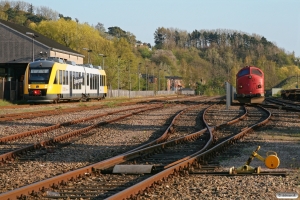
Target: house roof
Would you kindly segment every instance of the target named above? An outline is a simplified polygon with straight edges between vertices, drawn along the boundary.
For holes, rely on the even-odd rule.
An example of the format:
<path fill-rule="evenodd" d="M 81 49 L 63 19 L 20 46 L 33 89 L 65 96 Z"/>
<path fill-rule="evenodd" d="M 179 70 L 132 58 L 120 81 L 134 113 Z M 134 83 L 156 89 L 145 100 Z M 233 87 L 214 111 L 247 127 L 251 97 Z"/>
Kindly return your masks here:
<path fill-rule="evenodd" d="M 75 51 L 70 48 L 63 45 L 41 34 L 35 31 L 24 26 L 23 26 L 10 22 L 0 19 L 0 24 L 2 24 L 7 27 L 16 31 L 22 34 L 27 35 L 26 32 L 30 32 L 36 34 L 34 35 L 38 35 L 38 37 L 35 37 L 35 40 L 57 51 L 58 50 L 64 51 L 72 54 L 76 54 L 78 56 L 83 57 L 85 56 L 79 53 L 80 52 Z"/>

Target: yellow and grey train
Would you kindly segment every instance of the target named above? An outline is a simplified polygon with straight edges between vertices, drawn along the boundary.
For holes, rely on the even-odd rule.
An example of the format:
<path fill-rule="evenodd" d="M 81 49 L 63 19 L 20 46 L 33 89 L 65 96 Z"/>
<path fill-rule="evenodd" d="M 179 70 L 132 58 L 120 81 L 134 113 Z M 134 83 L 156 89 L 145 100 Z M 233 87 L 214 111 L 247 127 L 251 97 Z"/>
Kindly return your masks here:
<path fill-rule="evenodd" d="M 89 101 L 92 99 L 100 100 L 105 98 L 107 94 L 106 73 L 101 67 L 97 67 L 90 65 L 77 65 L 71 62 L 65 64 L 61 59 L 53 58 L 48 58 L 46 59 L 42 59 L 29 63 L 26 69 L 24 77 L 24 98 L 29 103 L 57 103 L 63 101 Z"/>

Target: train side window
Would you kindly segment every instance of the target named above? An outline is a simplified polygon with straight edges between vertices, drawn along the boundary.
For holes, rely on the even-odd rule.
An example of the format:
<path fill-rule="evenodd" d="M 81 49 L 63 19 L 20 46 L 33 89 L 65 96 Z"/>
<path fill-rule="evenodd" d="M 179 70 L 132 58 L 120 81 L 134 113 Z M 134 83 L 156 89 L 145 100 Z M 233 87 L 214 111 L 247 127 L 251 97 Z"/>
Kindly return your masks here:
<path fill-rule="evenodd" d="M 90 89 L 92 89 L 92 74 L 89 75 L 90 81 L 89 80 L 90 83 Z"/>
<path fill-rule="evenodd" d="M 70 88 L 72 88 L 72 83 L 73 83 L 71 79 L 72 77 L 71 71 L 69 71 L 68 78 L 69 78 Z"/>
<path fill-rule="evenodd" d="M 87 86 L 89 86 L 89 81 L 90 80 L 89 76 L 90 78 L 89 73 L 87 73 L 87 80 L 86 78 L 87 82 Z"/>
<path fill-rule="evenodd" d="M 90 89 L 94 88 L 93 87 L 93 74 L 90 74 Z"/>
<path fill-rule="evenodd" d="M 59 84 L 62 85 L 62 70 L 59 70 Z"/>
<path fill-rule="evenodd" d="M 67 71 L 65 70 L 63 70 L 63 85 L 67 85 Z"/>
<path fill-rule="evenodd" d="M 105 84 L 105 77 L 106 76 L 102 75 L 102 86 L 106 85 Z"/>
<path fill-rule="evenodd" d="M 74 90 L 75 88 L 75 72 L 71 71 L 73 72 L 70 72 L 71 77 L 69 78 L 71 78 L 73 82 L 73 86 L 72 86 Z"/>
<path fill-rule="evenodd" d="M 97 75 L 96 74 L 92 75 L 94 76 L 93 81 L 93 89 L 96 89 L 97 83 Z"/>
<path fill-rule="evenodd" d="M 96 77 L 94 73 L 93 75 L 92 84 L 92 89 L 95 89 L 95 81 Z"/>
<path fill-rule="evenodd" d="M 262 72 L 257 69 L 252 69 L 251 71 L 251 75 L 252 74 L 258 75 L 262 77 Z"/>
<path fill-rule="evenodd" d="M 58 77 L 59 75 L 57 70 L 56 72 L 53 84 L 57 84 L 58 82 Z"/>
<path fill-rule="evenodd" d="M 82 85 L 85 85 L 85 72 L 82 72 Z"/>
<path fill-rule="evenodd" d="M 66 84 L 65 77 L 65 69 L 64 71 L 63 69 L 62 74 L 63 72 L 62 77 L 63 75 L 62 80 L 62 84 L 65 85 Z"/>
<path fill-rule="evenodd" d="M 93 74 L 90 74 L 90 89 L 93 89 Z"/>
<path fill-rule="evenodd" d="M 93 89 L 96 89 L 97 83 L 97 75 L 96 74 L 92 75 L 94 76 L 93 81 Z"/>
<path fill-rule="evenodd" d="M 250 74 L 250 72 L 249 68 L 247 68 L 242 70 L 238 73 L 238 77 L 239 77 Z"/>
<path fill-rule="evenodd" d="M 68 82 L 68 77 L 69 79 L 68 74 L 69 74 L 68 71 L 65 71 L 65 81 L 66 85 L 70 84 Z"/>
<path fill-rule="evenodd" d="M 79 73 L 77 72 L 75 72 L 76 85 L 76 89 L 79 89 Z"/>
<path fill-rule="evenodd" d="M 82 82 L 80 81 L 82 81 L 81 72 L 79 72 L 78 81 L 78 86 L 80 90 L 81 88 L 81 86 Z"/>

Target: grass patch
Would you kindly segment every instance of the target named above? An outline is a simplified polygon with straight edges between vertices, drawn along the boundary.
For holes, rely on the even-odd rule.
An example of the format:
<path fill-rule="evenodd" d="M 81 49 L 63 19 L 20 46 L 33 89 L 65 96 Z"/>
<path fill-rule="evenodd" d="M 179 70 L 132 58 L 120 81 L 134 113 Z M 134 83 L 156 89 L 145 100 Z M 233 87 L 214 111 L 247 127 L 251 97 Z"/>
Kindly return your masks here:
<path fill-rule="evenodd" d="M 81 103 L 77 106 L 82 107 L 87 107 L 87 104 L 86 104 L 82 102 L 79 102 Z"/>
<path fill-rule="evenodd" d="M 59 106 L 54 109 L 58 110 L 62 110 L 64 108 L 61 106 Z"/>
<path fill-rule="evenodd" d="M 0 106 L 6 106 L 21 105 L 28 104 L 26 100 L 20 100 L 12 101 L 0 100 Z"/>
<path fill-rule="evenodd" d="M 0 106 L 7 106 L 14 105 L 12 103 L 4 100 L 0 100 Z"/>
<path fill-rule="evenodd" d="M 123 99 L 114 99 L 113 101 L 105 102 L 104 105 L 111 108 L 114 107 L 115 107 L 122 103 L 130 101 L 130 99 L 125 99 L 121 98 Z"/>
<path fill-rule="evenodd" d="M 106 102 L 104 105 L 110 108 L 116 107 L 117 105 L 117 103 L 115 102 Z"/>

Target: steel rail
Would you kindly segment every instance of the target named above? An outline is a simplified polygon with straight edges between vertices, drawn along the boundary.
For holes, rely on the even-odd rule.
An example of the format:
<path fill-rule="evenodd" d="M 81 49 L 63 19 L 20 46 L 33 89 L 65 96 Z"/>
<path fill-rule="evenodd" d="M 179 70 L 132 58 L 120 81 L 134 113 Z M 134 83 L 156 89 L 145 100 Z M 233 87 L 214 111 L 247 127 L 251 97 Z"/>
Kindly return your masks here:
<path fill-rule="evenodd" d="M 300 109 L 300 105 L 296 103 L 291 102 L 283 101 L 276 99 L 267 98 L 266 101 L 274 103 L 278 105 L 279 105 L 281 106 L 277 106 L 281 109 L 289 110 L 298 111 L 299 113 Z"/>
<path fill-rule="evenodd" d="M 45 189 L 51 187 L 55 187 L 60 184 L 64 184 L 66 182 L 89 174 L 94 173 L 99 170 L 104 169 L 111 167 L 115 165 L 140 156 L 146 153 L 152 152 L 159 148 L 163 148 L 167 145 L 175 144 L 181 142 L 179 141 L 184 141 L 188 138 L 194 138 L 206 131 L 207 131 L 207 127 L 205 129 L 190 135 L 164 143 L 156 145 L 154 147 L 150 147 L 135 152 L 131 152 L 127 154 L 123 154 L 100 162 L 80 169 L 76 170 L 42 181 L 26 186 L 19 188 L 15 190 L 4 193 L 0 195 L 0 198 L 9 199 L 7 198 L 14 199 L 20 198 L 23 196 L 36 194 L 40 191 L 45 191 Z"/>
<path fill-rule="evenodd" d="M 122 112 L 139 108 L 147 107 L 146 108 L 140 111 L 121 116 L 117 118 L 98 123 L 98 124 L 91 125 L 84 128 L 78 129 L 62 135 L 58 136 L 55 137 L 48 140 L 45 140 L 35 144 L 29 145 L 25 147 L 0 155 L 0 161 L 3 161 L 14 158 L 18 155 L 24 152 L 40 148 L 44 146 L 53 144 L 57 142 L 65 140 L 71 137 L 88 131 L 99 126 L 105 125 L 113 122 L 127 117 L 138 113 L 153 109 L 160 108 L 162 107 L 161 103 L 160 105 L 152 106 L 142 106 L 135 108 L 131 108 L 119 111 L 115 111 L 90 117 L 88 117 L 89 119 L 98 118 L 105 115 L 108 115 L 120 112 Z M 80 120 L 75 120 L 78 122 L 86 120 L 87 119 L 78 119 Z M 56 126 L 55 126 L 51 128 L 56 128 Z M 26 131 L 25 134 L 29 134 Z"/>
<path fill-rule="evenodd" d="M 187 173 L 190 166 L 194 166 L 207 158 L 210 158 L 216 155 L 216 152 L 227 145 L 229 145 L 245 135 L 248 132 L 259 126 L 260 126 L 268 122 L 271 117 L 271 114 L 267 109 L 261 108 L 268 113 L 268 117 L 264 120 L 251 126 L 251 127 L 246 128 L 239 133 L 227 139 L 213 147 L 202 153 L 176 165 L 169 168 L 143 181 L 114 195 L 106 199 L 109 200 L 117 200 L 130 198 L 137 195 L 142 194 L 143 191 L 147 191 L 150 187 L 163 181 L 167 181 L 171 177 L 180 173 Z"/>
<path fill-rule="evenodd" d="M 117 156 L 83 168 L 76 170 L 42 181 L 26 186 L 1 194 L 0 195 L 0 199 L 10 199 L 10 200 L 19 198 L 25 195 L 31 195 L 40 191 L 42 191 L 47 188 L 60 184 L 64 184 L 63 183 L 94 172 L 98 170 L 105 169 L 111 167 L 115 165 L 140 156 L 146 153 L 152 152 L 159 148 L 164 148 L 165 145 L 171 145 L 179 143 L 181 141 L 188 140 L 183 137 L 167 142 L 169 143 L 163 143 L 148 147 L 141 150 L 138 150 L 134 152 L 128 152 L 124 154 Z M 185 137 L 189 138 L 194 138 L 204 133 L 208 129 L 204 129 L 191 135 Z M 172 123 L 176 122 L 173 118 Z M 174 118 L 178 117 L 179 113 Z"/>
<path fill-rule="evenodd" d="M 205 129 L 209 130 L 210 135 L 210 139 L 209 140 L 204 147 L 200 150 L 182 159 L 172 163 L 164 167 L 165 169 L 175 165 L 191 158 L 201 153 L 209 148 L 209 146 L 211 146 L 214 141 L 213 132 L 214 130 L 218 129 L 223 126 L 232 124 L 236 123 L 241 120 L 245 118 L 247 115 L 248 114 L 246 109 L 243 106 L 245 113 L 240 117 L 238 117 L 234 119 L 217 126 L 213 127 L 209 127 L 208 123 L 207 122 L 203 116 L 203 118 L 204 124 L 205 122 L 207 128 Z M 206 113 L 207 113 L 209 109 L 206 109 L 203 115 L 204 117 Z M 211 106 L 210 108 L 212 108 Z M 192 133 L 191 135 L 193 135 Z"/>
<path fill-rule="evenodd" d="M 136 148 L 126 152 L 123 154 L 127 154 L 131 152 L 137 151 L 141 149 L 147 148 L 147 147 L 155 145 L 163 142 L 167 140 L 170 134 L 172 134 L 175 130 L 175 121 L 178 120 L 179 117 L 189 110 L 201 105 L 195 105 L 190 107 L 189 107 L 182 110 L 176 113 L 175 116 L 170 124 L 166 130 L 160 137 L 153 141 L 146 144 L 140 146 Z"/>
<path fill-rule="evenodd" d="M 53 115 L 57 115 L 61 114 L 65 112 L 76 112 L 86 110 L 96 109 L 100 109 L 104 107 L 102 104 L 101 106 L 93 107 L 74 108 L 56 109 L 46 111 L 42 111 L 26 112 L 22 113 L 8 114 L 8 117 L 5 116 L 7 115 L 3 115 L 0 117 L 0 121 L 8 121 L 13 120 L 26 119 L 38 117 L 45 116 Z"/>
<path fill-rule="evenodd" d="M 37 134 L 40 133 L 46 132 L 52 130 L 54 130 L 58 128 L 75 124 L 89 120 L 95 119 L 101 117 L 113 114 L 120 112 L 132 110 L 137 108 L 130 108 L 119 111 L 115 111 L 102 114 L 94 115 L 90 117 L 84 118 L 79 119 L 57 124 L 50 126 L 37 129 L 23 132 L 16 134 L 11 135 L 2 137 L 0 139 L 0 144 L 3 143 L 14 140 Z M 138 108 L 147 107 L 145 106 L 139 106 L 141 107 L 136 107 Z M 103 107 L 98 107 L 101 108 Z M 97 107 L 96 109 L 98 109 Z M 1 160 L 1 156 L 0 158 Z"/>

